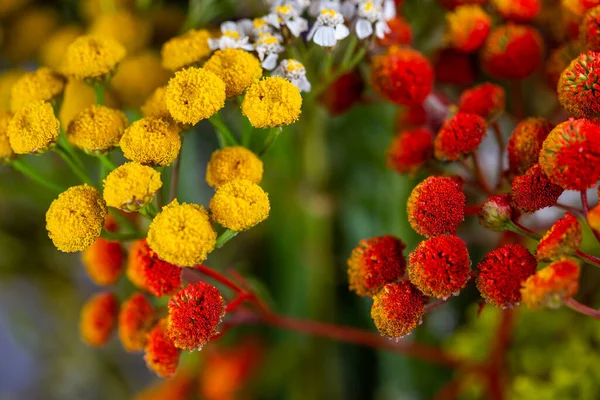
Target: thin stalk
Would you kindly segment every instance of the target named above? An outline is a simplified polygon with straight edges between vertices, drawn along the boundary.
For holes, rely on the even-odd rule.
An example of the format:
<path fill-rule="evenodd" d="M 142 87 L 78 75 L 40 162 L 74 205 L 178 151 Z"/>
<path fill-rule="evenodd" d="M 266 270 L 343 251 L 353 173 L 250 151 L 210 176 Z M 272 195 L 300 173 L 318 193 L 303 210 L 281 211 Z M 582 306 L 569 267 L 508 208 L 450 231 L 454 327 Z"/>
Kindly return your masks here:
<path fill-rule="evenodd" d="M 93 84 L 94 90 L 95 92 L 96 104 L 100 105 L 104 105 L 105 99 L 105 87 L 104 83 L 99 82 Z"/>
<path fill-rule="evenodd" d="M 116 166 L 108 156 L 109 155 L 103 155 L 98 157 L 98 158 L 103 166 L 104 165 L 108 172 L 112 172 L 116 167 Z"/>
<path fill-rule="evenodd" d="M 23 174 L 37 183 L 56 193 L 60 193 L 66 190 L 66 189 L 50 181 L 49 179 L 42 176 L 32 167 L 23 160 L 13 160 L 10 164 L 14 168 Z"/>
<path fill-rule="evenodd" d="M 220 235 L 217 239 L 216 241 L 215 248 L 221 248 L 229 241 L 235 237 L 236 237 L 239 232 L 233 231 L 228 229 Z"/>
<path fill-rule="evenodd" d="M 60 136 L 58 144 L 67 151 L 67 152 L 71 157 L 78 165 L 78 166 L 84 170 L 85 166 L 79 157 L 77 153 L 71 144 L 68 140 L 64 131 L 61 126 L 60 131 Z"/>
<path fill-rule="evenodd" d="M 59 145 L 54 148 L 55 152 L 64 160 L 74 173 L 82 182 L 87 184 L 91 186 L 94 186 L 93 182 L 83 168 L 82 168 L 73 160 L 65 149 Z"/>
<path fill-rule="evenodd" d="M 350 43 L 348 45 L 343 56 L 340 68 L 345 69 L 350 62 L 353 54 L 358 43 L 358 37 L 355 35 L 351 35 Z"/>
<path fill-rule="evenodd" d="M 490 189 L 482 171 L 480 166 L 479 157 L 477 153 L 473 151 L 472 155 L 475 177 L 482 190 L 488 195 L 492 195 L 493 193 L 491 189 Z"/>
<path fill-rule="evenodd" d="M 572 298 L 570 298 L 565 300 L 564 304 L 568 307 L 582 314 L 586 315 L 595 319 L 600 319 L 600 311 L 584 305 Z"/>
<path fill-rule="evenodd" d="M 281 131 L 281 127 L 273 127 L 275 128 L 271 128 L 267 137 L 264 142 L 263 147 L 259 153 L 260 157 L 264 156 L 273 146 L 277 139 Z"/>
<path fill-rule="evenodd" d="M 492 127 L 494 134 L 498 147 L 498 180 L 496 186 L 496 190 L 500 188 L 502 183 L 504 170 L 503 165 L 503 158 L 505 145 L 503 137 L 498 121 L 494 121 L 492 124 Z"/>
<path fill-rule="evenodd" d="M 177 198 L 178 192 L 179 182 L 181 163 L 181 152 L 177 158 L 176 158 L 175 162 L 171 171 L 171 184 L 169 194 L 169 202 L 171 202 Z"/>
<path fill-rule="evenodd" d="M 219 140 L 221 147 L 226 147 L 227 145 L 236 146 L 238 145 L 237 141 L 230 130 L 224 122 L 218 112 L 208 119 L 211 124 L 216 128 L 217 135 L 220 136 Z"/>

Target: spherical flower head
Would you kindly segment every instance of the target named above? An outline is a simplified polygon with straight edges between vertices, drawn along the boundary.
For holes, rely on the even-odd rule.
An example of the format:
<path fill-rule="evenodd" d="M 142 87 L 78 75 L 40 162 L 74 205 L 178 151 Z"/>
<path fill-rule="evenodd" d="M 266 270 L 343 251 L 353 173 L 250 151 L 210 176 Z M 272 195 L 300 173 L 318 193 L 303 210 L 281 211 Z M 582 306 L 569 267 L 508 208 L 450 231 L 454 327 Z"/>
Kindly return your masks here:
<path fill-rule="evenodd" d="M 210 222 L 208 214 L 204 207 L 194 204 L 179 203 L 175 200 L 161 210 L 150 225 L 147 240 L 152 250 L 163 260 L 182 267 L 189 267 L 203 262 L 209 253 L 213 251 L 216 241 L 216 234 Z"/>
<path fill-rule="evenodd" d="M 487 82 L 464 91 L 461 95 L 459 101 L 459 112 L 474 114 L 478 115 L 488 120 L 493 120 L 504 112 L 506 103 L 505 91 L 503 87 L 492 83 Z"/>
<path fill-rule="evenodd" d="M 135 293 L 121 305 L 118 317 L 118 335 L 125 350 L 129 352 L 136 352 L 143 351 L 147 340 L 147 335 L 155 320 L 155 315 L 153 307 L 147 299 L 140 293 Z"/>
<path fill-rule="evenodd" d="M 580 28 L 580 37 L 581 39 L 589 50 L 600 51 L 600 5 L 589 10 L 586 14 L 581 23 Z"/>
<path fill-rule="evenodd" d="M 479 115 L 462 112 L 460 112 L 444 122 L 435 139 L 434 146 L 435 157 L 441 160 L 456 160 L 462 156 L 474 152 L 480 144 L 487 130 L 486 120 Z"/>
<path fill-rule="evenodd" d="M 260 62 L 257 57 L 252 54 L 241 49 L 228 48 L 228 49 L 216 51 L 206 62 L 203 66 L 203 68 L 213 73 L 223 80 L 226 86 L 226 96 L 228 97 L 240 95 L 252 84 L 258 81 L 261 77 L 263 72 Z"/>
<path fill-rule="evenodd" d="M 112 293 L 106 292 L 95 295 L 85 302 L 80 314 L 80 335 L 83 341 L 88 345 L 94 347 L 98 347 L 104 345 L 109 339 L 116 325 L 117 317 L 119 307 L 118 298 Z"/>
<path fill-rule="evenodd" d="M 577 118 L 592 118 L 600 116 L 600 102 L 597 97 L 598 84 L 597 83 L 600 78 L 600 53 L 592 51 L 579 54 L 561 74 L 557 88 L 559 101 L 568 113 Z"/>
<path fill-rule="evenodd" d="M 403 17 L 398 15 L 386 22 L 389 28 L 389 30 L 383 38 L 378 38 L 376 39 L 379 44 L 387 47 L 395 45 L 399 46 L 404 45 L 412 45 L 413 35 L 412 28 L 408 21 Z"/>
<path fill-rule="evenodd" d="M 555 222 L 542 238 L 537 246 L 536 257 L 539 261 L 555 261 L 575 254 L 581 244 L 582 238 L 582 229 L 580 224 L 575 216 L 567 212 L 564 217 Z"/>
<path fill-rule="evenodd" d="M 97 155 L 101 155 L 105 154 L 113 148 L 119 145 L 119 142 L 128 124 L 127 116 L 121 111 L 116 109 L 94 104 L 86 108 L 77 114 L 68 126 L 67 137 L 70 143 L 89 154 Z"/>
<path fill-rule="evenodd" d="M 483 45 L 490 31 L 492 23 L 491 18 L 480 6 L 474 5 L 463 5 L 450 12 L 446 13 L 446 30 L 444 38 L 447 44 L 456 50 L 468 53 L 475 51 Z"/>
<path fill-rule="evenodd" d="M 174 77 L 169 80 L 165 97 L 167 107 L 171 115 L 175 121 L 182 123 L 194 125 L 200 121 L 210 117 L 223 108 L 226 96 L 226 85 L 217 75 L 212 72 L 202 68 L 189 68 L 176 72 Z"/>
<path fill-rule="evenodd" d="M 440 0 L 441 5 L 445 8 L 449 10 L 453 10 L 457 8 L 458 7 L 466 5 L 477 5 L 482 6 L 486 4 L 488 0 Z"/>
<path fill-rule="evenodd" d="M 203 282 L 189 284 L 173 296 L 168 302 L 168 324 L 167 333 L 177 348 L 188 350 L 194 350 L 201 349 L 214 335 L 218 333 L 217 328 L 225 314 L 225 302 L 218 289 L 213 286 Z"/>
<path fill-rule="evenodd" d="M 256 183 L 245 179 L 234 179 L 218 187 L 216 192 L 210 202 L 209 206 L 214 220 L 221 225 L 233 231 L 242 231 L 250 229 L 259 223 L 267 219 L 269 215 L 270 207 L 268 196 Z"/>
<path fill-rule="evenodd" d="M 537 262 L 534 256 L 523 246 L 519 244 L 507 244 L 487 254 L 484 258 L 478 265 L 478 274 L 476 280 L 476 285 L 483 298 L 494 306 L 503 308 L 515 306 L 521 301 L 521 294 L 520 290 L 522 285 L 529 276 L 533 275 L 536 271 Z"/>
<path fill-rule="evenodd" d="M 12 150 L 17 154 L 40 154 L 46 152 L 54 146 L 59 136 L 59 122 L 54 115 L 54 111 L 50 103 L 44 102 L 40 100 L 29 104 L 15 113 L 8 126 L 7 132 Z"/>
<path fill-rule="evenodd" d="M 391 142 L 387 151 L 387 163 L 390 168 L 402 174 L 406 173 L 413 175 L 428 161 L 433 157 L 433 133 L 427 128 L 424 127 L 401 131 Z"/>
<path fill-rule="evenodd" d="M 13 116 L 10 112 L 6 111 L 0 111 L 0 165 L 8 162 L 14 157 L 14 153 L 10 145 L 8 134 L 8 127 L 11 120 Z"/>
<path fill-rule="evenodd" d="M 532 27 L 507 23 L 509 24 L 499 26 L 491 32 L 483 48 L 481 59 L 483 68 L 490 76 L 500 79 L 523 79 L 531 75 L 539 66 L 542 60 L 543 44 L 542 38 L 536 29 Z"/>
<path fill-rule="evenodd" d="M 206 182 L 212 187 L 217 188 L 225 183 L 235 179 L 245 179 L 257 184 L 261 182 L 263 174 L 263 161 L 251 151 L 241 146 L 231 146 L 215 151 L 212 155 L 206 169 Z"/>
<path fill-rule="evenodd" d="M 510 194 L 506 194 L 502 195 L 490 196 L 482 205 L 478 214 L 479 224 L 490 230 L 500 232 L 507 230 L 507 225 L 512 219 L 514 213 L 511 207 L 511 198 Z"/>
<path fill-rule="evenodd" d="M 144 359 L 148 368 L 162 378 L 170 378 L 174 376 L 178 366 L 180 357 L 180 350 L 176 347 L 166 331 L 168 323 L 166 318 L 163 318 L 151 329 L 147 336 Z"/>
<path fill-rule="evenodd" d="M 518 22 L 530 22 L 539 14 L 541 7 L 541 0 L 492 0 L 491 2 L 497 12 L 506 20 Z"/>
<path fill-rule="evenodd" d="M 167 85 L 156 88 L 151 95 L 144 103 L 141 107 L 141 111 L 144 117 L 160 118 L 167 121 L 172 120 L 171 115 L 166 105 L 166 95 Z"/>
<path fill-rule="evenodd" d="M 56 74 L 46 67 L 39 67 L 36 71 L 24 74 L 14 83 L 11 89 L 11 99 L 10 103 L 11 111 L 14 113 L 31 103 L 37 101 L 44 101 L 51 102 L 61 95 L 64 89 L 65 81 L 60 75 Z"/>
<path fill-rule="evenodd" d="M 164 295 L 172 295 L 180 288 L 182 271 L 180 267 L 162 260 L 151 250 L 146 240 L 139 240 L 130 247 L 127 269 L 127 275 L 130 280 L 137 287 L 147 291 L 157 297 L 161 297 Z"/>
<path fill-rule="evenodd" d="M 297 121 L 301 112 L 302 98 L 299 90 L 296 86 L 286 79 L 281 77 L 267 77 L 251 85 L 247 91 L 241 106 L 242 112 L 249 120 L 252 126 L 256 128 L 278 127 L 291 124 Z"/>
<path fill-rule="evenodd" d="M 452 49 L 443 49 L 435 55 L 435 77 L 437 82 L 448 84 L 464 86 L 471 85 L 475 80 L 477 74 L 474 63 L 469 54 Z"/>
<path fill-rule="evenodd" d="M 424 295 L 441 299 L 446 299 L 453 295 L 457 295 L 466 285 L 470 277 L 471 263 L 465 242 L 456 236 L 441 235 L 422 241 L 409 256 L 409 263 L 407 268 L 409 281 L 418 288 Z"/>
<path fill-rule="evenodd" d="M 559 307 L 569 298 L 573 296 L 578 292 L 579 286 L 580 267 L 574 260 L 562 260 L 553 263 L 543 269 L 538 271 L 526 280 L 521 290 L 523 302 L 531 309 L 548 308 L 554 309 Z"/>
<path fill-rule="evenodd" d="M 357 69 L 343 74 L 331 83 L 319 98 L 320 101 L 331 115 L 340 115 L 346 112 L 354 105 L 361 101 L 365 87 L 365 83 L 363 78 Z"/>
<path fill-rule="evenodd" d="M 115 40 L 125 47 L 126 51 L 132 54 L 144 48 L 149 44 L 151 37 L 151 25 L 149 20 L 136 15 L 129 11 L 121 9 L 115 12 L 107 13 L 102 13 L 95 18 L 89 29 L 90 34 L 96 36 Z"/>
<path fill-rule="evenodd" d="M 162 67 L 158 56 L 154 51 L 147 50 L 125 58 L 119 66 L 111 82 L 111 87 L 119 98 L 125 107 L 132 108 L 139 108 L 144 102 L 153 92 L 157 88 L 166 84 L 170 76 L 167 70 Z"/>
<path fill-rule="evenodd" d="M 566 190 L 575 190 L 580 191 L 594 186 L 600 179 L 600 126 L 594 122 L 584 119 L 571 119 L 556 126 L 550 133 L 544 142 L 540 152 L 539 161 L 541 168 L 551 181 Z"/>
<path fill-rule="evenodd" d="M 66 25 L 57 29 L 42 45 L 39 56 L 41 64 L 55 70 L 59 70 L 61 66 L 66 51 L 68 47 L 75 39 L 83 34 L 83 30 L 82 27 L 75 25 Z"/>
<path fill-rule="evenodd" d="M 538 162 L 539 154 L 542 147 L 543 143 L 550 132 L 554 127 L 552 123 L 542 118 L 526 118 L 517 125 L 508 141 L 507 149 L 509 162 L 509 171 L 513 174 L 519 175 L 524 173 Z"/>
<path fill-rule="evenodd" d="M 101 286 L 112 285 L 116 283 L 121 275 L 123 268 L 124 254 L 120 243 L 109 241 L 103 238 L 98 238 L 92 245 L 83 251 L 82 256 L 82 261 L 86 270 L 92 281 Z"/>
<path fill-rule="evenodd" d="M 107 213 L 107 207 L 99 192 L 95 188 L 85 185 L 71 187 L 61 194 L 51 204 L 46 214 L 46 227 L 50 238 L 58 249 L 64 252 L 75 252 L 84 250 L 90 246 L 98 239 L 103 228 Z"/>
<path fill-rule="evenodd" d="M 400 338 L 407 335 L 421 323 L 424 312 L 424 297 L 422 293 L 407 280 L 391 283 L 384 286 L 373 298 L 373 304 L 371 310 L 371 316 L 375 325 L 381 334 L 390 338 Z"/>
<path fill-rule="evenodd" d="M 451 178 L 447 177 L 428 177 L 413 189 L 407 203 L 407 212 L 410 225 L 419 234 L 429 237 L 447 233 L 454 233 L 459 225 L 464 219 L 464 209 L 466 202 L 466 197 L 462 192 L 459 184 Z"/>
<path fill-rule="evenodd" d="M 428 60 L 418 51 L 405 47 L 391 46 L 386 54 L 375 56 L 372 61 L 372 69 L 371 74 L 373 86 L 382 96 L 397 104 L 410 106 L 413 105 L 421 104 L 432 90 L 434 77 L 432 68 Z"/>
<path fill-rule="evenodd" d="M 155 118 L 145 117 L 131 124 L 125 131 L 120 141 L 120 145 L 124 155 L 128 159 L 145 165 L 160 166 L 168 166 L 178 157 L 181 146 L 181 139 L 178 126 L 172 122 L 159 118 Z"/>
<path fill-rule="evenodd" d="M 522 212 L 529 213 L 533 213 L 544 208 L 554 206 L 558 199 L 563 192 L 563 188 L 553 183 L 548 176 L 544 173 L 539 164 L 536 164 L 523 175 L 517 176 L 512 183 L 512 203 L 514 207 Z"/>
<path fill-rule="evenodd" d="M 349 288 L 357 294 L 361 296 L 373 296 L 386 284 L 397 281 L 404 275 L 406 268 L 406 262 L 403 251 L 406 246 L 401 240 L 396 237 L 387 235 L 361 240 L 358 245 L 352 251 L 350 257 L 347 262 L 348 268 Z"/>
<path fill-rule="evenodd" d="M 169 70 L 174 71 L 195 65 L 212 53 L 208 44 L 208 40 L 211 36 L 207 30 L 191 30 L 182 35 L 172 38 L 163 45 L 161 52 L 163 67 Z"/>
<path fill-rule="evenodd" d="M 110 77 L 119 63 L 123 60 L 126 54 L 125 48 L 118 42 L 113 39 L 100 37 L 89 35 L 85 35 L 79 37 L 70 44 L 65 54 L 61 70 L 70 77 L 81 80 L 89 80 L 94 81 L 103 80 Z"/>
<path fill-rule="evenodd" d="M 118 167 L 109 174 L 104 181 L 104 189 L 103 196 L 108 206 L 120 209 L 127 212 L 138 211 L 150 203 L 157 191 L 162 187 L 162 183 L 160 173 L 151 167 L 145 166 L 135 162 L 128 162 Z"/>

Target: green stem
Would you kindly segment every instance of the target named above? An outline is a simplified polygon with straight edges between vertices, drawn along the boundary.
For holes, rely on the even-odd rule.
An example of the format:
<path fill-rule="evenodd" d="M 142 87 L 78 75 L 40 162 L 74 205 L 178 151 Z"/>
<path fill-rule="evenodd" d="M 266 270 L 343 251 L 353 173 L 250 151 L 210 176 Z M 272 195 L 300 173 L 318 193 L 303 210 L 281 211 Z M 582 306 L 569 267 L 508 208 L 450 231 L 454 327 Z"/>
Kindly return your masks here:
<path fill-rule="evenodd" d="M 279 135 L 281 131 L 281 127 L 273 127 L 275 128 L 271 128 L 267 137 L 265 140 L 263 147 L 259 153 L 260 157 L 264 156 L 273 146 L 279 136 Z"/>
<path fill-rule="evenodd" d="M 233 231 L 228 229 L 224 232 L 217 238 L 215 246 L 217 249 L 222 247 L 229 241 L 235 237 L 236 237 L 239 232 Z"/>
<path fill-rule="evenodd" d="M 71 157 L 78 165 L 80 168 L 84 169 L 85 167 L 83 163 L 79 157 L 77 153 L 71 144 L 68 140 L 66 134 L 62 128 L 61 126 L 60 131 L 60 135 L 58 143 L 61 147 L 65 149 Z"/>
<path fill-rule="evenodd" d="M 23 160 L 14 160 L 10 164 L 17 170 L 34 181 L 47 188 L 58 193 L 60 193 L 67 190 L 55 184 L 48 179 L 40 175 L 39 173 Z"/>
<path fill-rule="evenodd" d="M 96 104 L 100 105 L 104 105 L 105 95 L 105 86 L 102 82 L 98 82 L 93 84 L 94 90 L 95 90 Z"/>
<path fill-rule="evenodd" d="M 121 233 L 111 232 L 103 230 L 100 237 L 113 241 L 131 241 L 145 238 L 146 234 L 141 232 L 125 233 Z"/>
<path fill-rule="evenodd" d="M 351 60 L 353 54 L 358 43 L 358 39 L 356 35 L 351 35 L 351 39 L 345 51 L 340 68 L 345 69 Z"/>
<path fill-rule="evenodd" d="M 108 172 L 112 172 L 116 167 L 116 166 L 108 156 L 109 155 L 103 155 L 98 157 L 102 165 L 104 165 L 108 171 Z"/>
<path fill-rule="evenodd" d="M 134 232 L 138 232 L 138 228 L 136 224 L 131 220 L 120 213 L 117 209 L 111 207 L 110 206 L 109 211 L 113 217 L 117 220 L 118 224 L 125 226 Z"/>
<path fill-rule="evenodd" d="M 209 122 L 216 128 L 217 135 L 222 137 L 219 137 L 219 141 L 222 147 L 226 147 L 228 144 L 232 146 L 237 146 L 238 144 L 231 131 L 223 121 L 219 113 L 216 114 L 209 118 Z"/>
<path fill-rule="evenodd" d="M 95 186 L 92 181 L 87 174 L 84 169 L 79 166 L 69 155 L 67 151 L 59 145 L 54 148 L 54 150 L 67 164 L 75 174 L 82 182 L 87 184 L 91 186 Z"/>

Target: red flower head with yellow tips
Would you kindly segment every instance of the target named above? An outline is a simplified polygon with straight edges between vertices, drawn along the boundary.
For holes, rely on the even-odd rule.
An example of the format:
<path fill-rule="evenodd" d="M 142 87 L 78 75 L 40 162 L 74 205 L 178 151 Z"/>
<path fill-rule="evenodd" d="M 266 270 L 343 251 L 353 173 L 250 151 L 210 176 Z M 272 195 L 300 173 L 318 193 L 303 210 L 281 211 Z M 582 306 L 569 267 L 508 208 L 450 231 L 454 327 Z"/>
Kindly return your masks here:
<path fill-rule="evenodd" d="M 387 153 L 387 163 L 390 168 L 400 173 L 414 174 L 424 164 L 433 157 L 433 133 L 427 128 L 419 128 L 402 131 L 393 139 L 388 148 Z"/>
<path fill-rule="evenodd" d="M 573 117 L 580 118 L 591 118 L 600 116 L 600 101 L 597 94 L 600 89 L 600 85 L 598 82 L 600 78 L 600 53 L 592 51 L 579 54 L 561 74 L 557 87 L 559 100 L 561 104 Z"/>
<path fill-rule="evenodd" d="M 463 5 L 446 14 L 446 29 L 444 38 L 448 46 L 462 52 L 470 53 L 475 51 L 483 45 L 490 31 L 492 23 L 491 17 L 480 7 L 476 5 Z"/>
<path fill-rule="evenodd" d="M 585 43 L 585 45 L 589 50 L 598 51 L 600 50 L 600 5 L 589 10 L 586 14 L 581 23 L 580 28 L 580 36 L 581 40 Z"/>
<path fill-rule="evenodd" d="M 562 260 L 557 261 L 538 271 L 526 280 L 521 291 L 523 302 L 531 309 L 536 309 L 544 307 L 551 308 L 558 308 L 564 301 L 577 293 L 579 288 L 580 267 L 574 260 Z"/>
<path fill-rule="evenodd" d="M 460 156 L 469 154 L 475 151 L 481 143 L 487 128 L 484 118 L 476 114 L 472 114 L 463 112 L 459 112 L 454 116 L 444 122 L 436 137 L 434 144 L 434 150 L 436 158 L 440 160 L 457 160 Z"/>
<path fill-rule="evenodd" d="M 536 164 L 523 175 L 516 177 L 512 183 L 512 203 L 514 207 L 522 212 L 528 213 L 532 213 L 541 209 L 555 205 L 559 197 L 564 192 L 561 187 L 551 182 L 550 178 L 543 172 L 539 164 Z"/>
<path fill-rule="evenodd" d="M 464 91 L 461 95 L 459 101 L 459 111 L 465 113 L 475 114 L 487 119 L 491 120 L 497 117 L 504 112 L 506 103 L 506 97 L 504 88 L 498 85 L 487 82 Z"/>
<path fill-rule="evenodd" d="M 147 334 L 155 321 L 155 315 L 153 307 L 147 299 L 140 293 L 134 293 L 131 297 L 122 304 L 118 317 L 118 333 L 122 344 L 126 351 L 131 352 L 142 351 L 146 344 Z"/>
<path fill-rule="evenodd" d="M 554 127 L 552 123 L 542 118 L 528 118 L 521 121 L 515 128 L 508 142 L 507 148 L 509 163 L 509 171 L 513 174 L 523 174 L 538 161 L 539 154 L 545 139 Z"/>
<path fill-rule="evenodd" d="M 178 366 L 180 357 L 180 350 L 174 344 L 166 332 L 167 324 L 166 318 L 162 318 L 152 329 L 148 334 L 144 358 L 149 369 L 162 378 L 170 378 L 174 376 Z"/>
<path fill-rule="evenodd" d="M 376 327 L 382 335 L 392 338 L 399 338 L 407 335 L 420 324 L 424 313 L 424 305 L 425 303 L 423 294 L 407 280 L 398 282 L 390 283 L 383 287 L 373 299 L 373 304 L 371 310 L 371 316 Z"/>
<path fill-rule="evenodd" d="M 491 2 L 497 12 L 506 20 L 517 22 L 529 22 L 535 18 L 539 14 L 541 7 L 541 0 L 492 0 Z"/>
<path fill-rule="evenodd" d="M 97 347 L 104 345 L 109 339 L 116 325 L 117 315 L 119 307 L 119 303 L 117 298 L 113 293 L 107 292 L 103 292 L 95 295 L 88 300 L 82 308 L 80 316 L 80 334 L 83 341 L 90 346 Z"/>
<path fill-rule="evenodd" d="M 158 297 L 165 295 L 173 294 L 181 285 L 181 267 L 169 263 L 160 259 L 150 248 L 146 240 L 144 239 L 134 243 L 130 249 L 127 270 L 127 276 L 138 288 L 143 289 Z"/>
<path fill-rule="evenodd" d="M 578 249 L 581 244 L 582 238 L 582 229 L 580 224 L 576 217 L 572 214 L 567 212 L 564 217 L 555 222 L 539 242 L 536 253 L 536 258 L 540 261 L 554 261 L 574 254 Z"/>

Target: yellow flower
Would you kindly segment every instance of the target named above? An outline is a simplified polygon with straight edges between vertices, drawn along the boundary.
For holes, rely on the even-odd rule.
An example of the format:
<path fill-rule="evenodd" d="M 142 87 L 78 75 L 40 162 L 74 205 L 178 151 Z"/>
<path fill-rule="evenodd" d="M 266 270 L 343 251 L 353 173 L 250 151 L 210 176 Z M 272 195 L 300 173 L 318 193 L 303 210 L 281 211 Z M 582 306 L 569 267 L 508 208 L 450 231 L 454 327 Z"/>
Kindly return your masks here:
<path fill-rule="evenodd" d="M 138 108 L 153 92 L 158 87 L 166 84 L 169 78 L 169 74 L 166 70 L 162 68 L 159 57 L 153 51 L 145 51 L 132 56 L 130 56 L 124 59 L 111 81 L 111 87 L 126 107 L 134 108 Z"/>
<path fill-rule="evenodd" d="M 66 51 L 69 45 L 78 37 L 83 34 L 83 30 L 80 26 L 74 25 L 66 25 L 58 29 L 45 41 L 40 50 L 40 60 L 42 64 L 52 69 L 57 70 L 60 68 Z"/>
<path fill-rule="evenodd" d="M 167 107 L 175 121 L 187 124 L 195 125 L 199 121 L 210 117 L 223 108 L 226 97 L 225 84 L 218 76 L 211 72 L 201 68 L 188 68 L 175 73 L 175 76 L 169 80 L 165 99 Z"/>
<path fill-rule="evenodd" d="M 62 193 L 51 204 L 46 214 L 46 227 L 50 238 L 58 249 L 64 252 L 74 252 L 84 250 L 95 242 L 100 236 L 107 214 L 107 207 L 99 192 L 94 188 L 87 185 L 81 185 L 72 187 Z"/>
<path fill-rule="evenodd" d="M 42 153 L 50 149 L 57 142 L 59 135 L 59 122 L 54 115 L 53 109 L 50 103 L 44 102 L 40 100 L 31 103 L 18 111 L 11 120 L 8 127 L 8 134 L 11 147 L 16 154 Z"/>
<path fill-rule="evenodd" d="M 241 107 L 243 113 L 249 120 L 252 126 L 258 128 L 275 127 L 292 124 L 297 120 L 301 112 L 302 99 L 299 89 L 289 81 L 280 77 L 268 77 L 252 85 L 247 91 Z"/>
<path fill-rule="evenodd" d="M 171 39 L 164 44 L 161 51 L 163 67 L 172 71 L 176 71 L 185 67 L 193 66 L 209 55 L 211 51 L 208 44 L 208 40 L 211 36 L 207 30 L 190 30 L 184 34 Z"/>
<path fill-rule="evenodd" d="M 7 111 L 0 111 L 0 164 L 10 161 L 10 160 L 14 155 L 12 148 L 11 148 L 7 132 L 9 123 L 12 118 L 12 114 Z"/>
<path fill-rule="evenodd" d="M 154 218 L 149 228 L 147 240 L 150 247 L 162 260 L 184 267 L 192 266 L 203 262 L 209 253 L 213 251 L 217 236 L 210 222 L 208 214 L 204 207 L 196 204 L 180 204 L 175 200 L 164 208 L 162 212 Z"/>
<path fill-rule="evenodd" d="M 166 166 L 171 164 L 178 156 L 181 146 L 181 140 L 178 126 L 171 122 L 158 118 L 150 118 L 146 117 L 135 122 L 128 127 L 121 139 L 120 144 L 125 158 L 146 165 L 151 165 Z"/>
<path fill-rule="evenodd" d="M 69 127 L 70 122 L 83 110 L 96 103 L 95 93 L 93 88 L 82 81 L 75 79 L 69 79 L 65 87 L 62 104 L 59 113 L 59 119 L 62 125 L 65 129 Z M 109 107 L 116 107 L 117 103 L 113 94 L 108 89 L 105 93 L 105 105 Z"/>
<path fill-rule="evenodd" d="M 119 145 L 119 142 L 128 124 L 127 116 L 119 110 L 110 108 L 103 106 L 94 104 L 78 113 L 68 126 L 67 137 L 70 142 L 90 154 L 99 155 L 106 153 L 112 148 Z"/>
<path fill-rule="evenodd" d="M 126 10 L 121 10 L 116 12 L 103 14 L 96 18 L 90 27 L 89 34 L 100 37 L 114 39 L 125 47 L 128 53 L 134 53 L 147 46 L 151 38 L 151 27 L 149 21 Z"/>
<path fill-rule="evenodd" d="M 104 181 L 104 191 L 103 196 L 108 206 L 121 209 L 128 212 L 133 211 L 138 211 L 144 207 L 151 201 L 155 193 L 163 186 L 159 172 L 150 167 L 139 164 L 135 162 L 129 162 L 120 166 L 111 172 Z"/>
<path fill-rule="evenodd" d="M 258 185 L 251 181 L 243 179 L 235 179 L 224 184 L 218 187 L 216 193 L 210 202 L 210 208 L 214 220 L 223 226 L 234 231 L 241 231 L 249 229 L 268 218 L 270 207 L 268 196 Z"/>
<path fill-rule="evenodd" d="M 3 52 L 6 57 L 15 64 L 21 63 L 34 58 L 45 41 L 59 25 L 59 16 L 57 12 L 49 8 L 39 8 L 29 8 L 11 18 L 6 27 Z"/>
<path fill-rule="evenodd" d="M 113 39 L 102 38 L 89 35 L 85 35 L 78 38 L 68 46 L 62 66 L 63 72 L 67 75 L 76 79 L 85 80 L 101 80 L 110 76 L 114 71 L 118 63 L 122 61 L 126 54 L 125 48 L 119 43 Z"/>
<path fill-rule="evenodd" d="M 13 85 L 11 89 L 11 111 L 15 112 L 32 102 L 40 100 L 45 101 L 52 101 L 63 92 L 65 83 L 62 77 L 54 73 L 48 67 L 41 67 L 34 72 L 27 73 L 20 77 Z"/>
<path fill-rule="evenodd" d="M 213 153 L 207 166 L 206 175 L 206 182 L 211 186 L 216 188 L 225 183 L 235 179 L 246 179 L 257 184 L 261 182 L 263 174 L 263 163 L 252 151 L 240 146 L 228 147 L 218 150 Z"/>
<path fill-rule="evenodd" d="M 226 93 L 227 97 L 239 95 L 253 83 L 259 80 L 262 75 L 262 69 L 260 61 L 252 54 L 241 49 L 236 49 L 231 48 L 223 50 L 219 50 L 212 55 L 208 61 L 204 64 L 203 68 L 214 73 L 222 79 L 226 85 Z"/>
<path fill-rule="evenodd" d="M 166 105 L 165 95 L 166 95 L 167 86 L 162 86 L 157 88 L 141 107 L 141 112 L 145 117 L 162 118 L 166 120 L 172 120 L 171 114 L 169 112 Z"/>
<path fill-rule="evenodd" d="M 0 111 L 10 111 L 10 103 L 11 91 L 12 87 L 19 79 L 25 72 L 19 69 L 11 69 L 6 71 L 0 75 Z"/>

